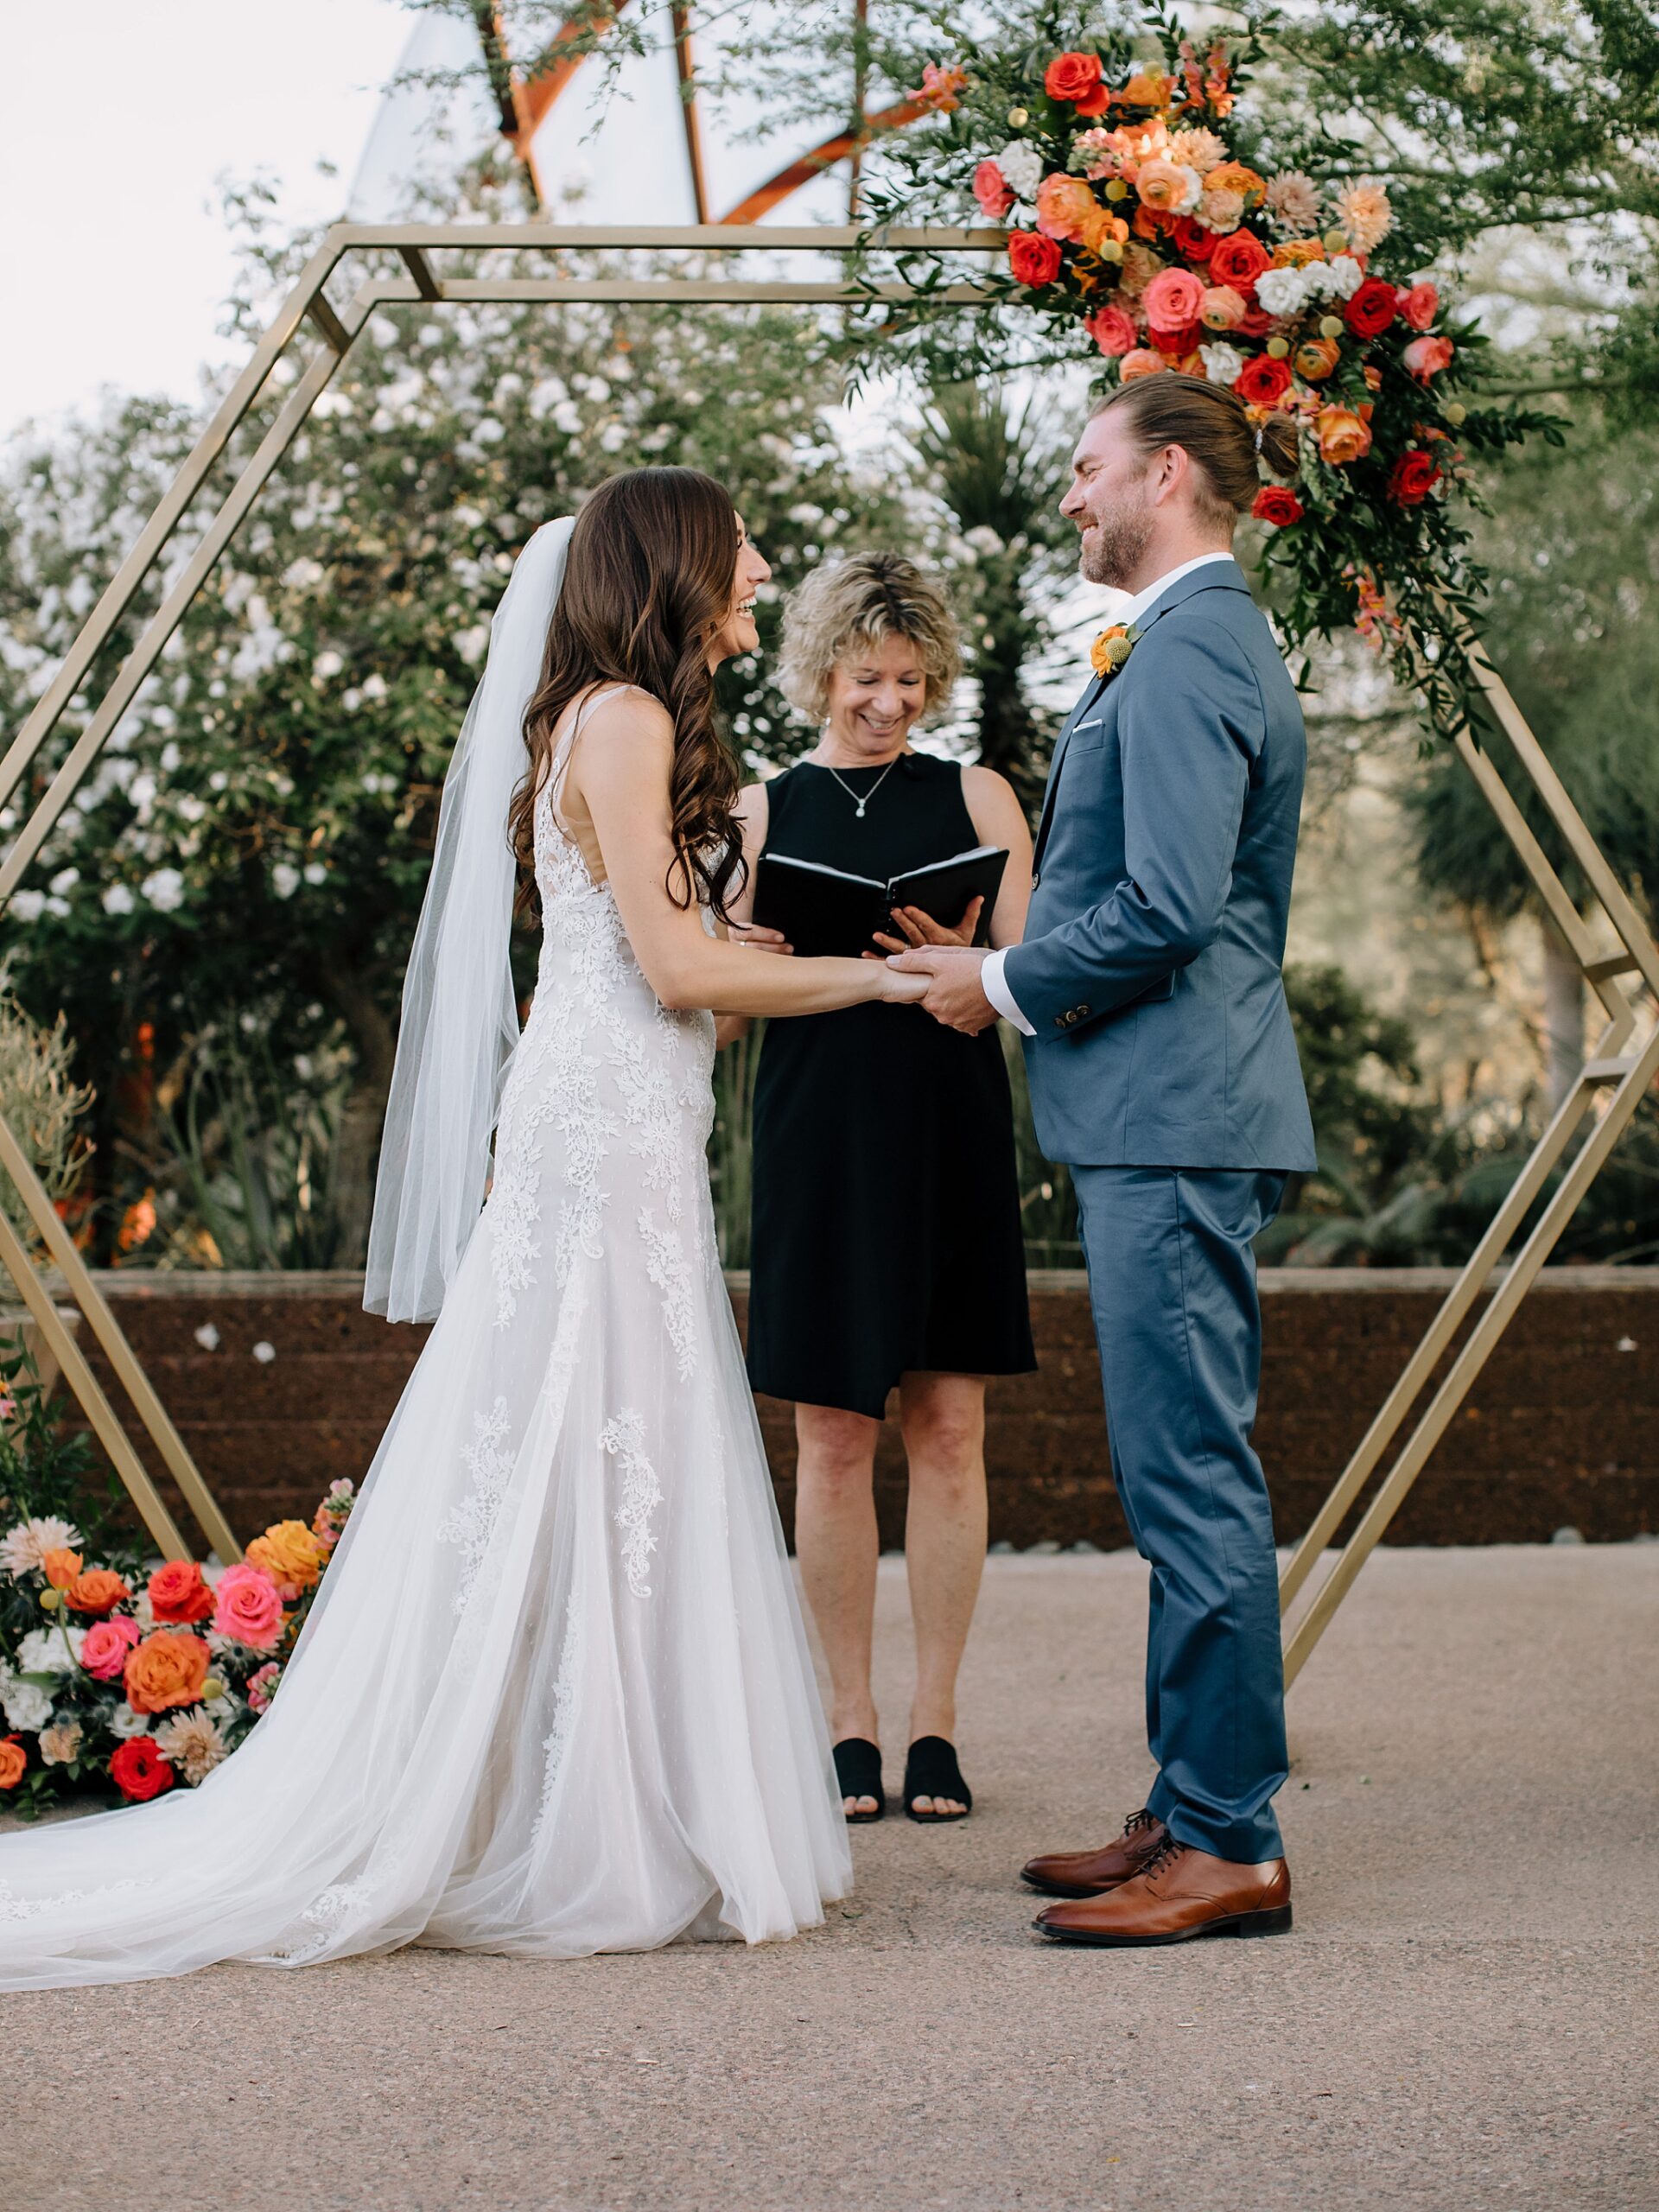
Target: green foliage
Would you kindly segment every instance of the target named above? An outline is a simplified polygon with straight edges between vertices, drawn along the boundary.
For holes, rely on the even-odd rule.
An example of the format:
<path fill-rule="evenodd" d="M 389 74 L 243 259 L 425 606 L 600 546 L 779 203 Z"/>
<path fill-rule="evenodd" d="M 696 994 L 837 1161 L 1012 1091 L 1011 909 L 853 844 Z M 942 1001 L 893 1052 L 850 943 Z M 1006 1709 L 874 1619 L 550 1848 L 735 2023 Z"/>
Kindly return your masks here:
<path fill-rule="evenodd" d="M 524 538 L 613 469 L 658 457 L 705 468 L 728 483 L 776 572 L 760 626 L 770 648 L 781 593 L 844 537 L 904 538 L 887 480 L 852 469 L 825 420 L 841 394 L 810 318 L 784 308 L 674 310 L 631 304 L 393 310 L 378 314 L 48 844 L 3 923 L 22 1001 L 49 1019 L 63 1009 L 97 1094 L 100 1248 L 108 1253 L 127 1202 L 178 1167 L 166 1117 L 185 1113 L 205 1056 L 255 1013 L 284 1082 L 313 1095 L 301 1118 L 338 1114 L 346 1159 L 332 1194 L 340 1262 L 361 1252 L 401 971 L 427 874 L 442 779 L 487 644 L 487 620 Z M 0 480 L 0 717 L 14 724 L 44 683 L 197 435 L 194 411 L 133 399 L 69 435 L 24 442 Z M 727 671 L 722 697 L 734 742 L 753 760 L 785 745 L 786 711 L 760 659 Z M 245 327 L 302 251 L 268 248 L 253 205 L 249 275 L 231 320 Z M 159 596 L 159 582 L 118 626 L 93 679 L 111 676 Z M 22 797 L 36 794 L 86 719 L 79 702 Z M 343 1106 L 312 1070 L 337 1071 L 345 1051 L 353 1077 Z"/>

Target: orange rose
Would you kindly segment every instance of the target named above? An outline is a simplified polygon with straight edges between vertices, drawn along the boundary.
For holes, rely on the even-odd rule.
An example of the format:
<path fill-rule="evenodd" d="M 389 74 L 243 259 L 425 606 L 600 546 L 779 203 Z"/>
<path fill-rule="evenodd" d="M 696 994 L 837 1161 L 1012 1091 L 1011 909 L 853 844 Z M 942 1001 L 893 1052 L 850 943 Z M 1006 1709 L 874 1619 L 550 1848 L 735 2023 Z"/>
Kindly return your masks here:
<path fill-rule="evenodd" d="M 206 1642 L 195 1635 L 174 1631 L 156 1631 L 137 1646 L 124 1662 L 124 1680 L 128 1702 L 136 1713 L 151 1713 L 199 1703 L 208 1671 L 210 1654 Z"/>
<path fill-rule="evenodd" d="M 1135 189 L 1143 206 L 1155 212 L 1180 213 L 1191 195 L 1192 174 L 1185 167 L 1159 156 L 1141 164 L 1135 181 Z"/>
<path fill-rule="evenodd" d="M 41 1567 L 47 1580 L 53 1588 L 61 1591 L 67 1589 L 80 1573 L 83 1564 L 83 1555 L 67 1548 L 55 1548 L 43 1554 Z"/>
<path fill-rule="evenodd" d="M 1163 372 L 1168 365 L 1162 354 L 1147 348 L 1137 347 L 1122 357 L 1119 368 L 1120 381 L 1125 383 L 1144 376 Z"/>
<path fill-rule="evenodd" d="M 1316 418 L 1315 426 L 1321 458 L 1333 466 L 1344 466 L 1363 457 L 1371 448 L 1372 435 L 1369 425 L 1357 412 L 1347 407 L 1332 405 L 1321 408 Z"/>
<path fill-rule="evenodd" d="M 79 1573 L 64 1590 L 67 1605 L 80 1612 L 99 1616 L 106 1614 L 130 1595 L 128 1586 L 119 1574 L 110 1569 L 95 1569 Z"/>
<path fill-rule="evenodd" d="M 20 1738 L 14 1734 L 0 1739 L 0 1789 L 10 1790 L 17 1787 L 22 1779 L 27 1769 L 27 1755 Z"/>
<path fill-rule="evenodd" d="M 1121 105 L 1162 110 L 1166 105 L 1175 81 L 1173 78 L 1154 72 L 1141 72 L 1131 76 L 1116 97 Z"/>
<path fill-rule="evenodd" d="M 317 1583 L 326 1554 L 312 1530 L 301 1522 L 290 1520 L 272 1525 L 247 1546 L 247 1560 L 268 1573 L 284 1596 L 291 1599 Z"/>
<path fill-rule="evenodd" d="M 1266 196 L 1266 181 L 1255 171 L 1235 161 L 1229 161 L 1207 173 L 1203 181 L 1205 193 L 1236 193 L 1249 201 L 1253 194 L 1259 200 Z"/>
<path fill-rule="evenodd" d="M 1297 373 L 1308 382 L 1318 382 L 1332 373 L 1340 359 L 1340 346 L 1335 340 L 1318 338 L 1307 341 L 1298 348 L 1294 358 Z"/>
<path fill-rule="evenodd" d="M 1039 188 L 1035 203 L 1038 230 L 1052 238 L 1081 241 L 1092 221 L 1101 212 L 1092 189 L 1083 179 L 1056 172 L 1043 179 Z"/>
<path fill-rule="evenodd" d="M 1301 267 L 1326 258 L 1323 242 L 1318 238 L 1302 238 L 1281 242 L 1274 249 L 1273 264 L 1275 267 Z"/>
<path fill-rule="evenodd" d="M 215 1602 L 213 1591 L 207 1586 L 199 1566 L 188 1560 L 168 1560 L 152 1573 L 147 1588 L 155 1620 L 171 1625 L 192 1625 L 212 1615 Z"/>

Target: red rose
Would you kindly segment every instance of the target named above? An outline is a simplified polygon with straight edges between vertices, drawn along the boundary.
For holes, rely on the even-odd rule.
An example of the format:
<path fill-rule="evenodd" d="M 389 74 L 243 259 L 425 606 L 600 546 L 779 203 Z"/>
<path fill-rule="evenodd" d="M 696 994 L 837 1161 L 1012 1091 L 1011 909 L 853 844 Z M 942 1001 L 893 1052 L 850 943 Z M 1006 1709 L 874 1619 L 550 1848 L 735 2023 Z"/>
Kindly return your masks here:
<path fill-rule="evenodd" d="M 1256 518 L 1276 527 L 1284 527 L 1300 520 L 1304 512 L 1303 506 L 1293 490 L 1282 486 L 1264 486 L 1257 492 L 1250 511 Z"/>
<path fill-rule="evenodd" d="M 1395 288 L 1381 278 L 1366 277 L 1347 302 L 1343 315 L 1349 329 L 1362 339 L 1374 338 L 1388 328 L 1398 311 Z"/>
<path fill-rule="evenodd" d="M 1257 278 L 1271 265 L 1271 257 L 1258 238 L 1249 232 L 1240 228 L 1217 239 L 1210 258 L 1210 273 L 1211 284 L 1230 286 L 1248 298 L 1252 292 Z"/>
<path fill-rule="evenodd" d="M 1252 303 L 1235 327 L 1242 337 L 1263 338 L 1271 335 L 1275 327 L 1275 319 L 1262 309 Z"/>
<path fill-rule="evenodd" d="M 214 1595 L 204 1580 L 199 1566 L 189 1560 L 177 1560 L 166 1562 L 152 1574 L 147 1589 L 156 1622 L 169 1625 L 192 1625 L 209 1617 L 214 1610 Z"/>
<path fill-rule="evenodd" d="M 1181 358 L 1191 353 L 1205 337 L 1205 328 L 1201 321 L 1196 320 L 1175 328 L 1149 326 L 1148 334 L 1151 342 L 1160 352 Z"/>
<path fill-rule="evenodd" d="M 1177 218 L 1170 231 L 1172 240 L 1186 260 L 1196 264 L 1210 260 L 1217 242 L 1217 234 L 1189 215 Z"/>
<path fill-rule="evenodd" d="M 1080 103 L 1089 100 L 1102 83 L 1103 71 L 1099 56 L 1094 53 L 1065 52 L 1055 57 L 1047 67 L 1044 81 L 1046 92 L 1054 100 Z"/>
<path fill-rule="evenodd" d="M 1292 370 L 1288 360 L 1263 354 L 1251 358 L 1234 382 L 1233 390 L 1249 404 L 1267 408 L 1274 407 L 1292 385 Z"/>
<path fill-rule="evenodd" d="M 1013 274 L 1020 283 L 1035 289 L 1050 283 L 1058 275 L 1063 262 L 1060 244 L 1036 232 L 1014 231 L 1008 238 L 1008 256 Z"/>
<path fill-rule="evenodd" d="M 1422 449 L 1409 449 L 1397 459 L 1390 474 L 1388 486 L 1389 496 L 1402 505 L 1413 506 L 1422 504 L 1433 485 L 1440 480 L 1440 472 L 1432 455 Z"/>
<path fill-rule="evenodd" d="M 109 1771 L 111 1778 L 129 1802 L 138 1802 L 149 1801 L 174 1786 L 175 1777 L 172 1768 L 161 1753 L 154 1739 L 145 1735 L 124 1740 L 111 1757 Z"/>

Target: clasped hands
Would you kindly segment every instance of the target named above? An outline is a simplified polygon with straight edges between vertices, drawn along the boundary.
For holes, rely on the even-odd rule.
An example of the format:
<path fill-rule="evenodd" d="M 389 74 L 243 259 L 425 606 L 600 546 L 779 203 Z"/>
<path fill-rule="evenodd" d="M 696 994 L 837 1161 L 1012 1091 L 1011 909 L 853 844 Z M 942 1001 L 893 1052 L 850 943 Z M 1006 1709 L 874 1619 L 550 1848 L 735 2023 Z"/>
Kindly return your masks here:
<path fill-rule="evenodd" d="M 972 1036 L 997 1020 L 997 1011 L 984 993 L 980 976 L 986 952 L 972 944 L 983 900 L 972 899 L 956 929 L 945 929 L 918 906 L 894 908 L 892 916 L 899 936 L 876 932 L 874 941 L 884 950 L 865 952 L 864 959 L 886 959 L 890 969 L 928 978 L 928 989 L 918 1003 L 941 1023 Z M 732 935 L 757 949 L 787 954 L 793 950 L 779 931 L 753 927 L 734 928 Z"/>

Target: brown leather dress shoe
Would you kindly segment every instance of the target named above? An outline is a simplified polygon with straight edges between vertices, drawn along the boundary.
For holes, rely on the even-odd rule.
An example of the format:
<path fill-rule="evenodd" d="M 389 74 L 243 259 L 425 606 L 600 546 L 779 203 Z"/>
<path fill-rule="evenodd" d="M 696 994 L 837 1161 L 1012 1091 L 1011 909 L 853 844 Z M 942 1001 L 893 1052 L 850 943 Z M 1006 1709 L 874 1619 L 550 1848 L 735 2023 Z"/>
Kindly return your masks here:
<path fill-rule="evenodd" d="M 1021 1870 L 1021 1880 L 1046 1894 L 1066 1898 L 1090 1898 L 1116 1888 L 1138 1873 L 1165 1841 L 1167 1834 L 1161 1821 L 1145 1808 L 1128 1815 L 1121 1837 L 1096 1850 L 1043 1854 L 1031 1859 Z"/>
<path fill-rule="evenodd" d="M 1230 1863 L 1167 1838 L 1139 1873 L 1110 1891 L 1089 1899 L 1048 1907 L 1034 1921 L 1038 1930 L 1052 1940 L 1103 1947 L 1131 1947 L 1168 1944 L 1211 1935 L 1265 1936 L 1288 1931 L 1292 1926 L 1290 1878 L 1286 1863 L 1281 1859 L 1254 1866 Z"/>

